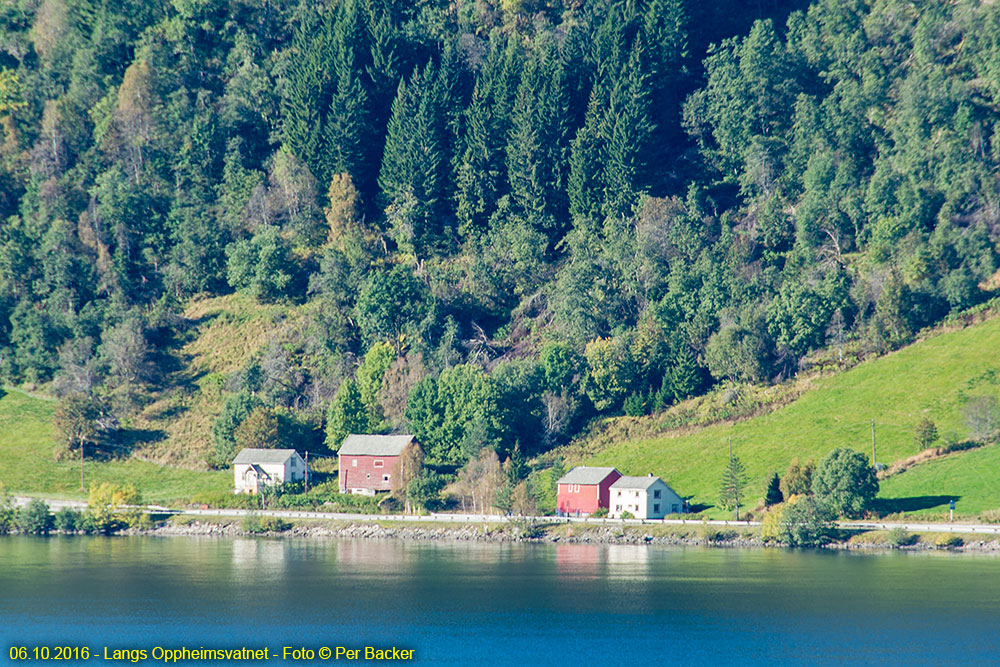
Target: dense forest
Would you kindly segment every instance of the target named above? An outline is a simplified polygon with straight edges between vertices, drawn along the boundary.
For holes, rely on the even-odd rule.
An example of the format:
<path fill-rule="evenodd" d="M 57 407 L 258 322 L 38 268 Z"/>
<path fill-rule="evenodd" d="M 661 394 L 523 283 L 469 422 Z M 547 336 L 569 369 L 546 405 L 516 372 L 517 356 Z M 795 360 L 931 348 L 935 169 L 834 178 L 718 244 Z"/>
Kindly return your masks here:
<path fill-rule="evenodd" d="M 3 383 L 46 387 L 112 439 L 165 381 L 169 347 L 184 327 L 184 305 L 197 297 L 237 292 L 303 312 L 309 325 L 267 347 L 227 382 L 209 462 L 224 466 L 239 445 L 297 439 L 335 448 L 348 432 L 413 431 L 433 464 L 458 467 L 487 448 L 501 457 L 536 454 L 569 440 L 598 415 L 649 414 L 721 383 L 767 383 L 793 376 L 821 347 L 851 345 L 867 354 L 897 348 L 922 328 L 993 296 L 1000 232 L 1000 5 L 975 1 L 830 0 L 741 3 L 682 0 L 332 0 L 324 3 L 293 0 L 6 0 L 0 7 L 0 372 Z"/>

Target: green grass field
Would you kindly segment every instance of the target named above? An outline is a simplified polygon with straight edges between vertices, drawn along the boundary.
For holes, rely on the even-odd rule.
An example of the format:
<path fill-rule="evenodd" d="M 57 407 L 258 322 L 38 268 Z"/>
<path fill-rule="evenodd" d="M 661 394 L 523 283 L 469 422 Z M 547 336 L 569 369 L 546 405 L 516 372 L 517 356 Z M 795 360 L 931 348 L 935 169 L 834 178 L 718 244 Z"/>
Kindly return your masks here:
<path fill-rule="evenodd" d="M 993 445 L 983 448 L 953 455 L 918 465 L 899 475 L 894 476 L 882 482 L 880 496 L 889 507 L 895 506 L 909 513 L 947 517 L 947 500 L 956 499 L 956 517 L 977 515 L 982 511 L 1000 509 L 1000 445 Z"/>
<path fill-rule="evenodd" d="M 967 397 L 986 394 L 1000 395 L 1000 318 L 961 330 L 941 334 L 883 357 L 862 364 L 846 372 L 816 380 L 811 389 L 790 404 L 766 415 L 735 423 L 715 425 L 676 435 L 619 442 L 578 463 L 615 466 L 625 474 L 639 475 L 651 472 L 664 478 L 682 495 L 691 496 L 693 505 L 714 506 L 728 452 L 728 438 L 747 469 L 749 506 L 761 500 L 769 473 L 784 472 L 792 458 L 819 460 L 834 447 L 849 447 L 871 456 L 871 419 L 875 419 L 878 462 L 889 464 L 917 453 L 913 439 L 914 427 L 924 415 L 935 421 L 943 438 L 961 440 L 968 436 L 961 409 Z M 1000 483 L 995 481 L 1000 471 L 997 448 L 987 448 L 919 466 L 886 481 L 883 496 L 892 498 L 961 495 L 961 505 L 967 511 L 1000 507 Z M 941 506 L 921 509 L 941 512 Z M 709 514 L 722 515 L 713 506 Z"/>
<path fill-rule="evenodd" d="M 52 416 L 56 403 L 52 400 L 31 396 L 15 389 L 5 388 L 0 399 L 0 481 L 11 494 L 38 494 L 56 498 L 85 499 L 86 495 L 80 491 L 80 468 L 77 460 L 56 461 L 53 454 L 57 445 Z M 107 481 L 135 484 L 147 502 L 160 503 L 188 500 L 193 493 L 231 490 L 231 472 L 201 472 L 164 466 L 137 460 L 99 462 L 87 460 L 84 465 L 87 486 Z"/>

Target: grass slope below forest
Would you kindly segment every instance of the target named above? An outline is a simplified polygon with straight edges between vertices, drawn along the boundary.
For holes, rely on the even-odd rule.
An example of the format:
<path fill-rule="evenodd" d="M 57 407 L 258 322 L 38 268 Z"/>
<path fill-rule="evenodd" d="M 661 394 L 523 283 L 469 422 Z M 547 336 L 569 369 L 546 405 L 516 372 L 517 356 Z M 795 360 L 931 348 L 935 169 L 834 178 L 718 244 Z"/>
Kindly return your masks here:
<path fill-rule="evenodd" d="M 26 394 L 15 389 L 5 388 L 0 399 L 0 484 L 14 494 L 41 494 L 49 497 L 84 498 L 80 490 L 80 467 L 77 459 L 55 460 L 53 454 L 56 444 L 56 435 L 52 421 L 56 401 Z M 87 487 L 107 481 L 135 484 L 147 502 L 162 503 L 188 500 L 195 493 L 226 491 L 232 487 L 231 473 L 227 471 L 202 472 L 166 466 L 133 458 L 122 460 L 84 462 Z"/>
<path fill-rule="evenodd" d="M 847 447 L 871 455 L 871 419 L 875 419 L 878 462 L 888 464 L 917 454 L 913 429 L 924 415 L 936 423 L 943 440 L 964 440 L 968 435 L 961 409 L 968 396 L 1000 395 L 1000 319 L 996 318 L 964 329 L 942 333 L 839 374 L 815 379 L 807 391 L 784 407 L 755 418 L 653 437 L 617 441 L 583 455 L 568 454 L 568 464 L 614 465 L 625 474 L 640 475 L 651 472 L 662 477 L 695 506 L 710 506 L 709 514 L 726 515 L 715 506 L 730 439 L 748 474 L 749 506 L 761 502 L 770 472 L 783 473 L 793 458 L 818 460 L 835 447 Z M 921 464 L 883 481 L 880 497 L 894 501 L 882 504 L 886 509 L 933 514 L 947 510 L 948 499 L 957 497 L 959 513 L 969 514 L 1000 507 L 1000 446 L 993 445 Z"/>

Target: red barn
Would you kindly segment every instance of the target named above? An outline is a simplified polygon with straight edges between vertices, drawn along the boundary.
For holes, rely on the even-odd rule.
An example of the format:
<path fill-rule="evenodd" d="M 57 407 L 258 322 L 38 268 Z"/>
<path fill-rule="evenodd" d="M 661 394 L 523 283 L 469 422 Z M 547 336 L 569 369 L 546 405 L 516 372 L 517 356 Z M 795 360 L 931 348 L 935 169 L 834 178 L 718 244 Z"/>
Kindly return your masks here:
<path fill-rule="evenodd" d="M 377 492 L 392 490 L 392 476 L 395 472 L 397 463 L 404 450 L 412 444 L 417 445 L 413 435 L 365 435 L 351 434 L 345 439 L 338 452 L 339 472 L 339 489 L 341 493 L 373 495 Z"/>
<path fill-rule="evenodd" d="M 613 467 L 599 467 L 577 466 L 557 481 L 557 512 L 563 515 L 589 515 L 601 508 L 609 508 L 610 486 L 623 475 Z"/>

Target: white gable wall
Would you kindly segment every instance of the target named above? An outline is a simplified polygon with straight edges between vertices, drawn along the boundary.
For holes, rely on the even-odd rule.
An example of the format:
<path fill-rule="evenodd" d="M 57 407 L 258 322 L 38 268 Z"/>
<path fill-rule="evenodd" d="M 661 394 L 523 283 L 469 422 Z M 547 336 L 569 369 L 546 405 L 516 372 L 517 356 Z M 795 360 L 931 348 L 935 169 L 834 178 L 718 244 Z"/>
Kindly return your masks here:
<path fill-rule="evenodd" d="M 303 480 L 305 475 L 305 466 L 304 461 L 297 453 L 289 458 L 283 463 L 256 463 L 255 465 L 269 475 L 273 484 L 289 483 Z M 234 484 L 236 493 L 253 491 L 252 480 L 253 472 L 248 475 L 247 471 L 251 468 L 251 464 L 234 464 Z M 263 485 L 267 480 L 261 480 L 258 484 Z"/>
<path fill-rule="evenodd" d="M 609 508 L 609 518 L 620 518 L 625 511 L 631 512 L 636 519 L 662 519 L 668 514 L 683 513 L 683 501 L 666 483 L 658 479 L 646 489 L 619 489 L 612 487 L 610 491 Z"/>

